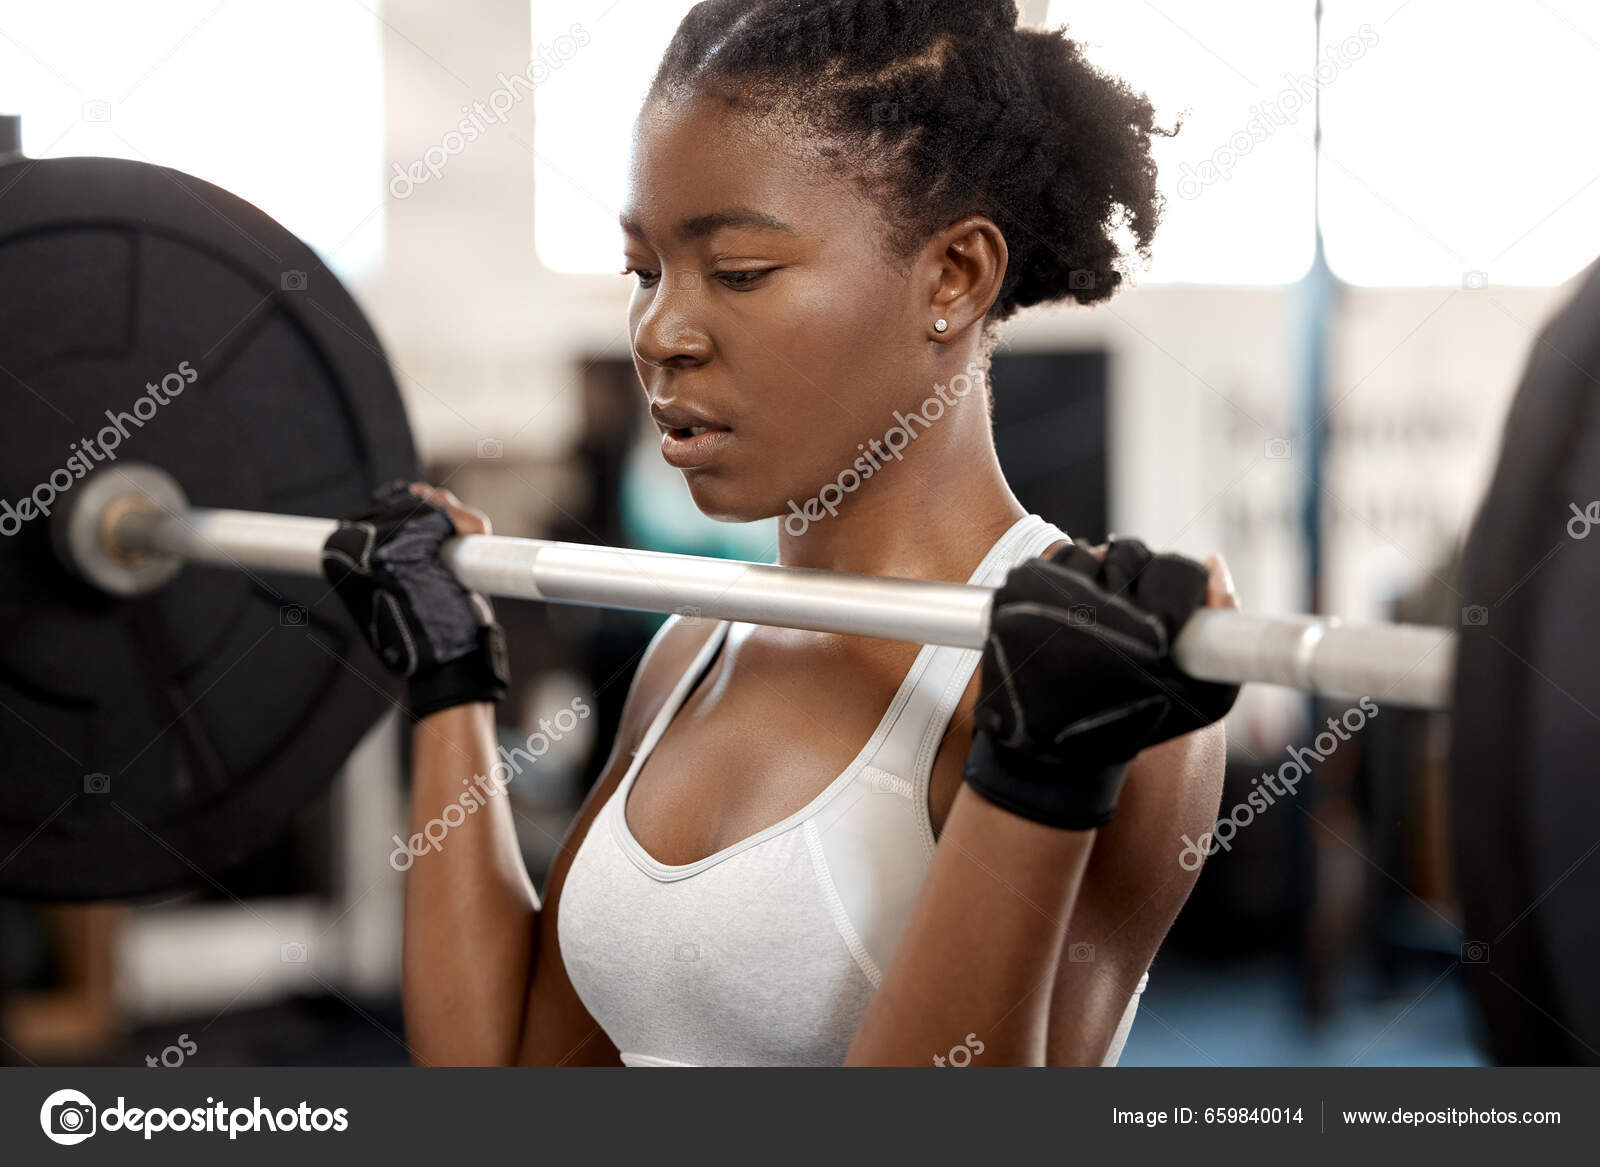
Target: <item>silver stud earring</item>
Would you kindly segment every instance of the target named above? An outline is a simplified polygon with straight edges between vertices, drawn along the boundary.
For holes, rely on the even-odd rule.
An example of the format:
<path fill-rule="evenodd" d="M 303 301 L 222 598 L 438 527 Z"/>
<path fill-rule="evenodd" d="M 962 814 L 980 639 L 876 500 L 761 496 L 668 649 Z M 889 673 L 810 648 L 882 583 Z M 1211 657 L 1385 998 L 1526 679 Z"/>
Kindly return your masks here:
<path fill-rule="evenodd" d="M 947 331 L 948 323 L 946 319 L 940 317 L 934 324 L 935 331 L 942 334 Z"/>

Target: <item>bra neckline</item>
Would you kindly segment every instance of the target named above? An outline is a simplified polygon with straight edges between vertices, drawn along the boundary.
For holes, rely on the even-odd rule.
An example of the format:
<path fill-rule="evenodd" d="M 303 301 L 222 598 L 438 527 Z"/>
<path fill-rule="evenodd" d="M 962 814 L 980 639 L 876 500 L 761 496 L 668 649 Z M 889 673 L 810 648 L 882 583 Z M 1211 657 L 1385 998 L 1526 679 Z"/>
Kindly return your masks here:
<path fill-rule="evenodd" d="M 699 685 L 735 622 L 720 621 L 663 703 L 606 807 L 616 842 L 639 868 L 662 883 L 685 879 L 794 828 L 815 815 L 852 782 L 879 751 L 940 646 L 923 645 L 874 730 L 848 766 L 807 804 L 775 823 L 706 856 L 685 864 L 665 864 L 653 857 L 636 838 L 626 820 L 627 798 L 640 771 L 691 692 Z M 1029 538 L 1045 529 L 1057 530 L 1039 516 L 1031 513 L 1022 517 L 997 540 L 966 582 L 973 585 L 984 578 L 998 560 L 1009 555 Z"/>

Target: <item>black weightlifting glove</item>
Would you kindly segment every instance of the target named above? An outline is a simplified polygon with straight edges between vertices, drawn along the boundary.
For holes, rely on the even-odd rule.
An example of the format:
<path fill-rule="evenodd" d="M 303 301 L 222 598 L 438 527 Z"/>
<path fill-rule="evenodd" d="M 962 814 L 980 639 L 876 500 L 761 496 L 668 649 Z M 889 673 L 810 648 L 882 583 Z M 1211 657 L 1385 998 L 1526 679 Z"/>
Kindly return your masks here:
<path fill-rule="evenodd" d="M 484 596 L 467 590 L 443 564 L 438 554 L 443 543 L 458 533 L 448 513 L 410 492 L 405 483 L 398 480 L 380 489 L 327 539 L 322 554 L 323 572 L 388 670 L 407 679 L 409 710 L 415 719 L 455 705 L 503 699 L 508 687 L 508 664 L 503 635 Z"/>
<path fill-rule="evenodd" d="M 1138 539 L 1110 541 L 1096 579 L 1110 593 L 1132 598 L 1134 603 L 1158 616 L 1173 642 L 1193 612 L 1204 607 L 1210 575 L 1204 566 L 1188 558 L 1170 553 L 1154 554 Z M 1170 662 L 1163 679 L 1172 703 L 1168 715 L 1149 745 L 1191 732 L 1221 719 L 1231 710 L 1241 686 L 1196 680 L 1177 670 Z"/>
<path fill-rule="evenodd" d="M 1142 544 L 1132 540 L 1112 543 L 1103 562 L 1073 544 L 1046 560 L 1034 559 L 1013 569 L 995 596 L 983 662 L 973 744 L 965 768 L 965 781 L 987 799 L 1023 817 L 1060 829 L 1091 829 L 1111 820 L 1129 761 L 1145 747 L 1216 721 L 1231 708 L 1238 687 L 1199 683 L 1180 674 L 1170 659 L 1170 647 L 1182 625 L 1205 600 L 1208 574 L 1202 565 L 1176 555 L 1152 556 Z"/>

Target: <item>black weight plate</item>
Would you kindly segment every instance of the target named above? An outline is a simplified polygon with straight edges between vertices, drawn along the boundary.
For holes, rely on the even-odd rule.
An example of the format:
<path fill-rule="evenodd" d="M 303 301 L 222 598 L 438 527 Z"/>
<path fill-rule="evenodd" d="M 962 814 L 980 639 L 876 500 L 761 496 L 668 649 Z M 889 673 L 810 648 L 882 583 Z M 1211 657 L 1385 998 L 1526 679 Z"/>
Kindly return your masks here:
<path fill-rule="evenodd" d="M 331 516 L 349 512 L 379 481 L 416 475 L 415 453 L 389 365 L 359 308 L 308 247 L 251 204 L 182 172 L 119 159 L 18 160 L 0 168 L 0 746 L 0 892 L 67 899 L 129 896 L 223 873 L 271 845 L 392 701 L 393 688 L 320 580 L 190 567 L 154 596 L 113 600 L 72 579 L 53 559 L 46 519 L 15 516 L 18 502 L 55 478 L 64 504 L 78 470 L 138 460 L 174 475 L 194 505 Z M 103 432 L 114 450 L 73 463 Z"/>
<path fill-rule="evenodd" d="M 1497 470 L 1464 550 L 1461 587 L 1464 613 L 1453 702 L 1451 769 L 1454 851 L 1467 935 L 1462 964 L 1487 1023 L 1492 1055 L 1504 1064 L 1600 1064 L 1600 996 L 1594 991 L 1600 959 L 1600 565 L 1600 532 L 1587 533 L 1584 516 L 1600 492 L 1600 272 L 1599 262 L 1580 277 L 1578 291 L 1540 332 L 1508 417 Z"/>

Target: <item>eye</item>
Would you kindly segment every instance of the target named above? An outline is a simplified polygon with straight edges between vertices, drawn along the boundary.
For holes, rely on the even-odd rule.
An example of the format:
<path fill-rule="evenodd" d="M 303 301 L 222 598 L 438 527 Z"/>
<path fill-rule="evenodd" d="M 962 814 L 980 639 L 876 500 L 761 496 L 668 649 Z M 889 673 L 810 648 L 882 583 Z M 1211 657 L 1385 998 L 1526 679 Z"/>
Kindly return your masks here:
<path fill-rule="evenodd" d="M 626 267 L 619 274 L 626 276 L 631 274 L 638 276 L 638 286 L 644 288 L 653 287 L 658 280 L 660 273 L 656 271 L 631 267 Z"/>
<path fill-rule="evenodd" d="M 763 269 L 728 271 L 715 273 L 716 277 L 731 289 L 740 291 L 753 289 L 767 276 L 778 269 L 775 268 Z"/>

